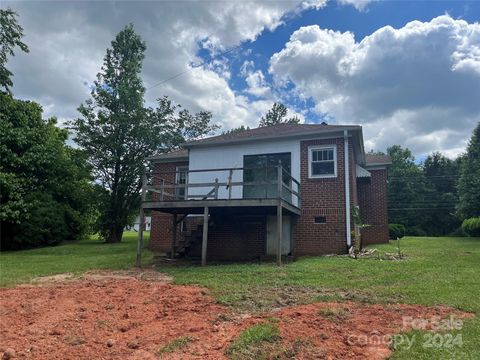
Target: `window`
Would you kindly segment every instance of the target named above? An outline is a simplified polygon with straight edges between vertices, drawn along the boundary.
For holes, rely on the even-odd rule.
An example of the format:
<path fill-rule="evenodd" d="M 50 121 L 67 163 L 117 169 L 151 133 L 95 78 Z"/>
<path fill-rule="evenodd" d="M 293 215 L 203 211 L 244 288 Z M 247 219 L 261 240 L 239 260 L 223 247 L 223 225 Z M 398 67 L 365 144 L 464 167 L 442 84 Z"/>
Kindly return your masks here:
<path fill-rule="evenodd" d="M 291 161 L 291 153 L 279 153 L 275 154 L 247 155 L 244 156 L 244 163 L 243 182 L 258 183 L 261 184 L 248 185 L 244 185 L 243 190 L 243 198 L 273 198 L 278 196 L 277 175 L 278 177 L 277 168 L 280 161 L 285 171 L 283 173 L 283 180 L 286 185 L 290 185 Z M 283 188 L 282 196 L 286 201 L 291 201 L 291 194 L 287 189 Z M 268 182 L 272 182 L 272 184 L 265 184 Z"/>
<path fill-rule="evenodd" d="M 318 216 L 314 217 L 314 223 L 317 224 L 325 224 L 326 222 L 326 217 L 324 216 Z"/>
<path fill-rule="evenodd" d="M 336 146 L 315 146 L 309 148 L 309 178 L 322 178 L 337 177 L 336 151 Z"/>
<path fill-rule="evenodd" d="M 179 185 L 183 185 L 188 183 L 188 166 L 178 166 L 176 169 L 176 184 Z M 186 187 L 176 187 L 176 200 L 186 200 L 187 196 L 186 189 Z"/>

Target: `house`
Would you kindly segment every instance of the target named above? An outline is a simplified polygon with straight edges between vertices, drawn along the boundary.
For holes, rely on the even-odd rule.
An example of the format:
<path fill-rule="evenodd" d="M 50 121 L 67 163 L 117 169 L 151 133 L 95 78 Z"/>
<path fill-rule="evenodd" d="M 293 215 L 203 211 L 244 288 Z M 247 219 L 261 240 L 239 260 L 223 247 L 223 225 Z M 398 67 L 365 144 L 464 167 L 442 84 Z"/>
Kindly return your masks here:
<path fill-rule="evenodd" d="M 387 169 L 391 162 L 389 156 L 365 154 L 362 127 L 355 125 L 328 125 L 324 124 L 282 124 L 215 136 L 185 143 L 180 150 L 151 157 L 154 172 L 143 188 L 152 194 L 141 207 L 152 210 L 150 250 L 168 253 L 172 256 L 202 257 L 202 264 L 208 259 L 255 259 L 273 257 L 280 263 L 283 256 L 316 255 L 347 252 L 352 243 L 353 222 L 351 212 L 353 206 L 358 206 L 363 222 L 371 226 L 362 230 L 363 244 L 388 243 L 387 192 Z"/>
<path fill-rule="evenodd" d="M 133 226 L 128 226 L 124 229 L 127 230 L 132 230 L 136 232 L 138 232 L 140 227 L 140 216 L 137 216 L 134 221 Z M 148 231 L 152 230 L 151 229 L 151 217 L 149 216 L 144 216 L 144 226 L 143 230 Z"/>

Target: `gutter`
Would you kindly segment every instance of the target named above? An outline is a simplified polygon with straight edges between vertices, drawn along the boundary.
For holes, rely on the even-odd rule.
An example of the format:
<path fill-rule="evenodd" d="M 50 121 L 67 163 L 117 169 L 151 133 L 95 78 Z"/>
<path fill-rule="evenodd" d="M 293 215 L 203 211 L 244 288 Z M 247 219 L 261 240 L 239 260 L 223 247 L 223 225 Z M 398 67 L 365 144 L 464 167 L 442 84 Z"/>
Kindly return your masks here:
<path fill-rule="evenodd" d="M 344 172 L 345 180 L 344 178 L 345 188 L 345 204 L 346 226 L 346 239 L 347 247 L 350 248 L 351 246 L 351 230 L 350 207 L 350 189 L 349 166 L 349 143 L 348 130 L 344 130 Z"/>

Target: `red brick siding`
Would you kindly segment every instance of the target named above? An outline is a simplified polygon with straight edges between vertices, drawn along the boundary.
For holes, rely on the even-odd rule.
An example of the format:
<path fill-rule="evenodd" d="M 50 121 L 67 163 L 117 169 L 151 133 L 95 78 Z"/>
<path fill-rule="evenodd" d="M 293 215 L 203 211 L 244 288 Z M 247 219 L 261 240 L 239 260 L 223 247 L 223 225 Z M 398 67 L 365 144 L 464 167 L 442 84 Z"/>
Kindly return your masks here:
<path fill-rule="evenodd" d="M 261 216 L 251 217 L 223 216 L 219 217 L 211 216 L 210 221 L 211 225 L 209 229 L 207 251 L 207 261 L 216 259 L 227 260 L 253 259 L 257 259 L 263 256 L 266 250 L 266 216 Z M 197 246 L 191 250 L 190 256 L 200 256 L 201 252 L 201 241 Z"/>
<path fill-rule="evenodd" d="M 149 247 L 152 251 L 165 252 L 170 251 L 171 247 L 173 215 L 159 212 L 157 211 L 152 211 L 152 220 Z M 163 178 L 166 182 L 175 183 L 175 172 L 177 166 L 184 166 L 188 165 L 188 162 L 173 162 L 171 163 L 160 163 L 154 164 L 153 173 L 154 176 L 153 183 L 158 186 Z M 178 241 L 182 240 L 182 236 L 180 232 L 180 225 L 177 229 L 177 237 Z M 159 193 L 154 193 L 154 199 L 159 200 Z"/>
<path fill-rule="evenodd" d="M 301 215 L 297 218 L 294 229 L 295 255 L 311 255 L 333 253 L 343 253 L 347 251 L 345 221 L 344 147 L 344 138 L 305 141 L 301 142 L 301 187 L 302 204 Z M 309 179 L 308 174 L 308 147 L 314 145 L 327 145 L 335 143 L 337 150 L 337 178 L 331 178 Z M 353 152 L 352 146 L 349 141 L 350 146 L 349 150 L 350 170 L 351 177 L 350 186 L 353 194 L 356 187 Z M 326 224 L 314 224 L 314 216 L 326 216 Z M 356 195 L 350 198 L 353 205 L 357 200 Z"/>
<path fill-rule="evenodd" d="M 387 199 L 387 169 L 381 169 L 379 170 L 369 170 L 371 174 L 370 181 L 363 179 L 358 184 L 358 194 L 360 206 L 360 211 L 363 222 L 372 226 L 362 230 L 362 239 L 364 245 L 380 243 L 388 243 L 388 222 Z"/>
<path fill-rule="evenodd" d="M 240 217 L 236 216 L 224 217 L 219 217 L 211 216 L 209 222 L 214 224 L 209 229 L 207 253 L 207 259 L 246 259 L 262 257 L 265 253 L 266 247 L 266 217 Z M 163 252 L 170 252 L 172 239 L 172 230 L 173 215 L 159 212 L 153 210 L 149 248 L 154 251 Z M 179 162 L 175 163 L 159 163 L 154 165 L 154 182 L 156 185 L 160 184 L 162 178 L 171 183 L 175 181 L 175 171 L 177 166 L 184 166 L 189 164 L 186 162 Z M 192 231 L 197 230 L 197 226 L 203 223 L 203 217 L 194 216 L 188 217 L 184 220 L 187 228 L 187 233 L 182 233 L 179 224 L 177 228 L 177 247 Z M 196 247 L 192 248 L 192 255 L 200 256 L 201 241 Z M 155 194 L 154 198 L 159 199 L 159 194 Z"/>

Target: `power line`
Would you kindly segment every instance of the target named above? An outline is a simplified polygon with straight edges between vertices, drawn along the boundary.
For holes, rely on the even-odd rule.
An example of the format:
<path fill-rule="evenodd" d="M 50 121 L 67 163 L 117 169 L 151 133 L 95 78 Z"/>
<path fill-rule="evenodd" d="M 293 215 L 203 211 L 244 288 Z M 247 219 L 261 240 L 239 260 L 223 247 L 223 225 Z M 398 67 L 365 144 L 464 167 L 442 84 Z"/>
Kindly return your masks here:
<path fill-rule="evenodd" d="M 212 57 L 208 60 L 206 60 L 197 65 L 193 65 L 189 68 L 172 76 L 157 83 L 145 89 L 148 90 L 154 88 L 174 79 L 180 77 L 180 76 L 189 72 L 196 68 L 201 67 L 219 57 L 222 56 L 226 55 L 242 47 L 244 45 L 242 44 L 239 45 L 233 48 L 218 54 Z"/>

